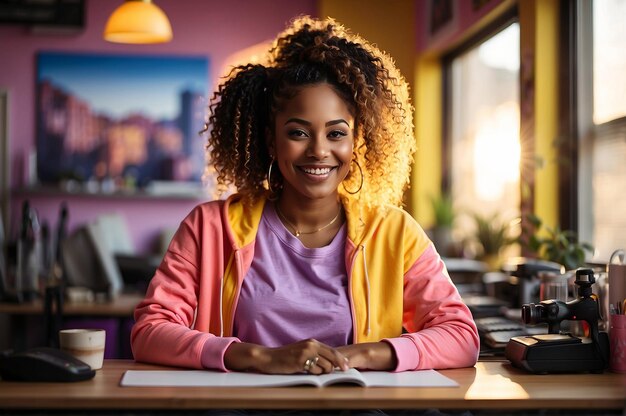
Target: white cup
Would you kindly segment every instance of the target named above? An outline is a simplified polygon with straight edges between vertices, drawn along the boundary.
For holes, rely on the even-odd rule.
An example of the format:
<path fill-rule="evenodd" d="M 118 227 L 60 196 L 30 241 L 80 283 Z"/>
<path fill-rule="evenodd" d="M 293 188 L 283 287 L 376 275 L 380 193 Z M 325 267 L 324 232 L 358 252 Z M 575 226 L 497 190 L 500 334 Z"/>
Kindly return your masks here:
<path fill-rule="evenodd" d="M 89 365 L 94 370 L 102 368 L 104 356 L 106 333 L 104 329 L 67 329 L 59 331 L 60 349 L 66 352 Z"/>

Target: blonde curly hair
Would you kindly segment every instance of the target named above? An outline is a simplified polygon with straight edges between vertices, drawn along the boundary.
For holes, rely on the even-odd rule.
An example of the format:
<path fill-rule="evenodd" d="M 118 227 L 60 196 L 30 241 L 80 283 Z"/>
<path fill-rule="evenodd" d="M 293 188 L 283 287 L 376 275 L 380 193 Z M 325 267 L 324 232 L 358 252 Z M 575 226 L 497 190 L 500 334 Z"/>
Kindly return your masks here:
<path fill-rule="evenodd" d="M 413 109 L 410 102 L 408 85 L 389 56 L 359 36 L 352 33 L 331 18 L 321 20 L 303 16 L 296 19 L 276 38 L 264 64 L 249 64 L 236 67 L 218 89 L 211 100 L 209 120 L 206 129 L 209 133 L 207 148 L 209 159 L 207 168 L 214 169 L 221 190 L 233 184 L 244 198 L 253 201 L 268 191 L 270 178 L 273 190 L 280 187 L 282 179 L 279 172 L 272 173 L 272 178 L 267 177 L 269 165 L 272 161 L 266 144 L 266 132 L 273 130 L 275 114 L 283 101 L 294 96 L 300 87 L 324 82 L 330 84 L 355 112 L 354 159 L 350 171 L 339 190 L 343 198 L 358 198 L 360 202 L 372 206 L 388 204 L 401 205 L 403 193 L 409 182 L 412 159 L 416 147 L 412 119 Z"/>

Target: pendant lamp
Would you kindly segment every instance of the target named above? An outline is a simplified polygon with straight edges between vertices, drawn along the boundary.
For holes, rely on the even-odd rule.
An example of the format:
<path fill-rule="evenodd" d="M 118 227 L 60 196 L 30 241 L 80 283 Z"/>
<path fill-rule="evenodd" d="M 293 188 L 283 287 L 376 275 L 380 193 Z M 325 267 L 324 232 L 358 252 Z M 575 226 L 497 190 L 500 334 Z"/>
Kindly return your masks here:
<path fill-rule="evenodd" d="M 103 37 L 106 41 L 118 43 L 143 44 L 149 44 L 169 42 L 173 37 L 171 25 L 165 13 L 150 0 L 125 0 L 125 2 L 114 11 L 109 18 L 106 24 Z"/>

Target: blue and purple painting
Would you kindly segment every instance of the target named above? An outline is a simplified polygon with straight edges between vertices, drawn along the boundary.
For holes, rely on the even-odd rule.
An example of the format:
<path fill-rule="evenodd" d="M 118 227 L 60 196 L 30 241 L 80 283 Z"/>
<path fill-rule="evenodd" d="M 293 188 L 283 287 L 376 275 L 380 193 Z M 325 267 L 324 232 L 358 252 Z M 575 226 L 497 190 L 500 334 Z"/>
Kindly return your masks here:
<path fill-rule="evenodd" d="M 56 184 L 64 180 L 73 180 L 85 183 L 111 181 L 121 186 L 142 188 L 154 181 L 200 181 L 204 170 L 204 137 L 198 133 L 203 129 L 207 110 L 208 60 L 204 57 L 135 56 L 53 53 L 38 54 L 37 69 L 37 168 L 39 182 Z"/>

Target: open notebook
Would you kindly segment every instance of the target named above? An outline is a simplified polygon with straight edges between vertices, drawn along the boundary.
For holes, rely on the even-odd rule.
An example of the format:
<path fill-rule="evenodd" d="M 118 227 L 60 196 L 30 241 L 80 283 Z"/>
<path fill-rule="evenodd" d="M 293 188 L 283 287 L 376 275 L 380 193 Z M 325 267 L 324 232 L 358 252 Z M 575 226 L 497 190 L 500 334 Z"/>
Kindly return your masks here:
<path fill-rule="evenodd" d="M 397 373 L 374 371 L 360 372 L 354 368 L 344 372 L 339 371 L 319 376 L 306 374 L 284 375 L 274 375 L 238 372 L 226 373 L 222 372 L 195 370 L 181 370 L 167 371 L 159 370 L 147 371 L 129 370 L 125 372 L 120 382 L 120 386 L 158 386 L 211 387 L 275 387 L 301 385 L 309 385 L 321 387 L 336 384 L 350 384 L 368 387 L 457 387 L 458 383 L 434 370 L 411 371 Z"/>

